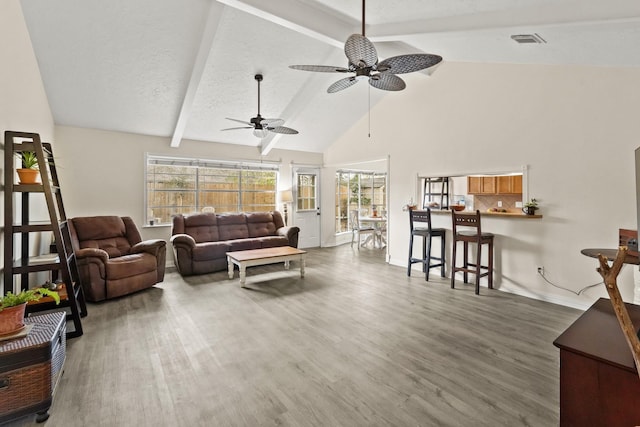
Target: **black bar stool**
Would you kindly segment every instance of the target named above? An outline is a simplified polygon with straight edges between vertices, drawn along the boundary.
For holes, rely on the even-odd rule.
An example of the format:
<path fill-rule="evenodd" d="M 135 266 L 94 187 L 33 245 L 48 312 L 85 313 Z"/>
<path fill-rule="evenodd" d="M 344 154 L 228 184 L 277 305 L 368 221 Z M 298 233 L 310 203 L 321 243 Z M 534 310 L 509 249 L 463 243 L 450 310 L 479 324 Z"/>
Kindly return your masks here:
<path fill-rule="evenodd" d="M 407 276 L 411 276 L 411 267 L 413 263 L 422 263 L 425 274 L 425 280 L 429 281 L 429 273 L 431 268 L 441 267 L 441 277 L 445 277 L 445 228 L 432 228 L 431 223 L 431 215 L 430 208 L 422 211 L 416 210 L 410 210 L 410 230 L 411 232 L 410 239 Z M 423 251 L 422 258 L 413 258 L 413 250 L 414 236 L 419 236 L 423 238 Z M 441 247 L 441 252 L 440 257 L 434 257 L 431 255 L 432 237 L 440 237 Z M 415 223 L 424 223 L 427 227 L 417 227 Z M 432 259 L 440 262 L 432 265 L 431 263 Z"/>
<path fill-rule="evenodd" d="M 458 213 L 452 209 L 453 231 L 453 250 L 452 257 L 451 288 L 454 288 L 455 280 L 455 274 L 458 270 L 463 272 L 464 283 L 468 283 L 468 273 L 475 274 L 475 294 L 479 294 L 479 283 L 481 277 L 488 276 L 488 288 L 493 290 L 493 271 L 494 235 L 491 233 L 485 233 L 481 231 L 481 224 L 480 211 L 478 210 L 474 213 Z M 462 267 L 456 267 L 456 256 L 457 242 L 463 241 L 464 258 Z M 476 262 L 472 263 L 468 261 L 469 243 L 474 243 L 477 247 Z M 488 245 L 488 266 L 482 266 L 481 261 L 482 245 Z M 458 227 L 463 227 L 463 231 L 458 231 Z"/>

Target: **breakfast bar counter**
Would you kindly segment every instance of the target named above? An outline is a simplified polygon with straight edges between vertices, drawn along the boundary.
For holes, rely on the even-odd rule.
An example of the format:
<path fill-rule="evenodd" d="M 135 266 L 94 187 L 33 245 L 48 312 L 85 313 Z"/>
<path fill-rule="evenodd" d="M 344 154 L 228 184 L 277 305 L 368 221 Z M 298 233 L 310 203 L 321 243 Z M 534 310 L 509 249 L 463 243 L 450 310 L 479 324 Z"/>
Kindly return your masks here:
<path fill-rule="evenodd" d="M 503 217 L 507 218 L 530 219 L 540 219 L 544 217 L 538 214 L 532 215 L 527 215 L 523 213 L 519 212 L 491 212 L 481 211 L 481 216 Z M 447 209 L 431 209 L 431 214 L 444 215 L 451 215 L 451 210 Z M 460 212 L 467 213 L 473 213 L 476 211 L 466 210 Z"/>

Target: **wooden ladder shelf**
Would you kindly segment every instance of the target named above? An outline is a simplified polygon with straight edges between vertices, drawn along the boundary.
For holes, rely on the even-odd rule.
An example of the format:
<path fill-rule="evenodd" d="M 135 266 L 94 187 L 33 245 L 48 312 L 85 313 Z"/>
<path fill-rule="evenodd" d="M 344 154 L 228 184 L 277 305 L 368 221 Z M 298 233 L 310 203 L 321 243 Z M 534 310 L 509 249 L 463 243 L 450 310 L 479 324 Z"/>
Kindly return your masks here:
<path fill-rule="evenodd" d="M 73 321 L 74 329 L 66 333 L 68 338 L 81 336 L 83 332 L 81 318 L 87 315 L 86 305 L 73 249 L 51 145 L 43 142 L 37 133 L 5 131 L 5 183 L 4 260 L 4 285 L 5 293 L 12 290 L 17 275 L 20 279 L 20 289 L 26 289 L 41 286 L 42 282 L 31 285 L 30 281 L 36 272 L 51 271 L 53 277 L 59 276 L 64 286 L 64 290 L 60 291 L 61 300 L 59 305 L 55 305 L 50 298 L 44 298 L 37 302 L 28 304 L 26 311 L 30 313 L 61 308 L 68 309 L 67 320 Z M 15 184 L 15 169 L 21 165 L 15 163 L 23 152 L 32 152 L 36 154 L 41 179 L 41 183 L 33 184 Z M 45 233 L 51 232 L 55 241 L 55 252 L 52 257 L 30 256 L 32 252 L 30 246 L 33 240 L 31 233 Z M 49 219 L 44 221 L 33 221 L 30 203 L 33 198 L 41 198 L 45 199 Z M 20 236 L 19 254 L 15 253 L 17 248 L 14 239 L 16 235 Z M 19 201 L 21 209 L 18 219 L 13 216 Z"/>

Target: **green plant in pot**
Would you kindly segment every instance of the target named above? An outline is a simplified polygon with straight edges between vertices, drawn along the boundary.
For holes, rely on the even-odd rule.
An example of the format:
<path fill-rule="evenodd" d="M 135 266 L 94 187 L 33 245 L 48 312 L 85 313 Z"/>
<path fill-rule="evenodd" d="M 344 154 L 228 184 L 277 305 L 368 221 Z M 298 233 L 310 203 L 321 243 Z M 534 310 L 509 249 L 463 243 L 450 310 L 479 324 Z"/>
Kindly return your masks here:
<path fill-rule="evenodd" d="M 538 201 L 534 198 L 533 198 L 529 200 L 529 201 L 525 203 L 523 208 L 523 212 L 528 215 L 534 215 L 536 210 L 538 209 Z"/>
<path fill-rule="evenodd" d="M 35 152 L 27 151 L 23 151 L 18 156 L 21 167 L 17 168 L 17 172 L 19 177 L 19 184 L 33 184 L 37 182 L 38 170 L 38 160 Z"/>
<path fill-rule="evenodd" d="M 23 321 L 26 306 L 29 301 L 36 301 L 45 296 L 50 296 L 59 305 L 60 298 L 57 292 L 42 287 L 39 288 L 24 290 L 17 294 L 10 292 L 0 298 L 0 336 L 14 333 L 19 331 L 25 326 Z"/>

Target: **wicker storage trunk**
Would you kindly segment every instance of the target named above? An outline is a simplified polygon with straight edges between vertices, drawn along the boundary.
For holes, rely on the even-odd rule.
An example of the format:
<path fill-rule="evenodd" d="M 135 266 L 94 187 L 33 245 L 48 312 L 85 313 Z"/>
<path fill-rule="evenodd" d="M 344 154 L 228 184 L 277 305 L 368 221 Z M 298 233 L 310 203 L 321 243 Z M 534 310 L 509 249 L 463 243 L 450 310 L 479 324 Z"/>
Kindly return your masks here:
<path fill-rule="evenodd" d="M 27 337 L 6 341 L 0 341 L 0 423 L 34 413 L 38 414 L 36 421 L 41 422 L 48 418 L 48 410 L 51 405 L 56 384 L 63 371 L 66 347 L 66 316 L 64 312 L 57 312 L 32 317 L 25 319 L 25 325 L 31 325 L 31 329 Z"/>

